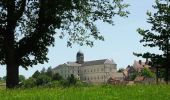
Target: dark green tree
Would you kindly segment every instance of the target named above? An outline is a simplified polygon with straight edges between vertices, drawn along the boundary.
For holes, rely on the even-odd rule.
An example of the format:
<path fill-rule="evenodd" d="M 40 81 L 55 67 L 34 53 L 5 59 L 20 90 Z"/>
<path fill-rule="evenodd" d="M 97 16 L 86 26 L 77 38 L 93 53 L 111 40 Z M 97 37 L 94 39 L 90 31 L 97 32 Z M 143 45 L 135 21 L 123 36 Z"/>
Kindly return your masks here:
<path fill-rule="evenodd" d="M 63 79 L 61 75 L 59 73 L 55 73 L 52 78 L 52 80 L 57 80 L 58 81 Z"/>
<path fill-rule="evenodd" d="M 31 76 L 36 79 L 37 79 L 37 77 L 41 74 L 38 70 Z"/>
<path fill-rule="evenodd" d="M 45 74 L 41 74 L 37 77 L 36 82 L 37 87 L 38 86 L 42 86 L 50 82 L 51 82 L 51 77 L 50 77 Z"/>
<path fill-rule="evenodd" d="M 159 48 L 160 51 L 162 51 L 162 54 L 157 54 L 149 52 L 142 54 L 135 54 L 135 55 L 144 57 L 145 58 L 150 58 L 152 62 L 152 66 L 158 67 L 158 66 L 166 69 L 166 73 L 165 77 L 167 84 L 168 82 L 168 70 L 170 67 L 170 32 L 170 4 L 169 0 L 156 0 L 156 5 L 153 6 L 153 8 L 157 10 L 153 15 L 151 12 L 147 12 L 147 14 L 149 17 L 147 21 L 147 22 L 151 24 L 152 26 L 150 30 L 144 30 L 139 28 L 137 31 L 143 38 L 139 41 L 144 43 L 143 47 L 149 47 L 153 48 L 154 47 Z"/>
<path fill-rule="evenodd" d="M 77 81 L 77 80 L 73 74 L 70 74 L 72 75 L 68 77 L 67 80 L 69 85 L 75 85 Z"/>
<path fill-rule="evenodd" d="M 53 71 L 51 67 L 48 67 L 47 72 L 46 70 L 46 75 L 52 78 L 53 76 Z"/>
<path fill-rule="evenodd" d="M 21 82 L 25 81 L 25 76 L 23 75 L 19 75 L 19 82 Z"/>
<path fill-rule="evenodd" d="M 7 69 L 7 77 L 6 84 L 7 88 L 12 88 L 18 85 L 19 77 L 19 67 L 21 66 L 27 69 L 30 65 L 31 67 L 39 63 L 43 64 L 43 63 L 48 61 L 47 55 L 49 46 L 54 46 L 54 40 L 55 40 L 54 36 L 57 32 L 60 39 L 67 35 L 68 39 L 67 42 L 67 46 L 71 46 L 74 42 L 80 45 L 87 45 L 92 46 L 94 40 L 104 40 L 103 36 L 99 32 L 95 23 L 98 21 L 107 22 L 105 23 L 113 24 L 113 18 L 115 15 L 122 16 L 127 16 L 128 12 L 124 10 L 128 5 L 123 3 L 123 0 L 0 0 L 0 64 L 6 65 Z"/>
<path fill-rule="evenodd" d="M 3 79 L 5 82 L 6 80 L 6 76 L 3 76 L 2 80 Z"/>
<path fill-rule="evenodd" d="M 122 68 L 121 68 L 117 71 L 120 72 L 122 72 L 126 69 Z"/>

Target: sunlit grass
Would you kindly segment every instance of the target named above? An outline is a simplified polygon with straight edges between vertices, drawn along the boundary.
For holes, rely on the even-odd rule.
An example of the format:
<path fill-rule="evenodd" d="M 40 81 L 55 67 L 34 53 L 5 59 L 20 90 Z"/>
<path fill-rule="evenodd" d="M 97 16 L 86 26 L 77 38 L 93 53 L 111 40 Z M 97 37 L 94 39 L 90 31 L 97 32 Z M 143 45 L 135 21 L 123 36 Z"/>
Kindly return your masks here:
<path fill-rule="evenodd" d="M 132 86 L 100 86 L 80 87 L 75 87 L 63 88 L 59 87 L 53 88 L 41 88 L 23 89 L 16 89 L 12 90 L 0 89 L 0 100 L 170 100 L 170 85 L 134 85 Z"/>

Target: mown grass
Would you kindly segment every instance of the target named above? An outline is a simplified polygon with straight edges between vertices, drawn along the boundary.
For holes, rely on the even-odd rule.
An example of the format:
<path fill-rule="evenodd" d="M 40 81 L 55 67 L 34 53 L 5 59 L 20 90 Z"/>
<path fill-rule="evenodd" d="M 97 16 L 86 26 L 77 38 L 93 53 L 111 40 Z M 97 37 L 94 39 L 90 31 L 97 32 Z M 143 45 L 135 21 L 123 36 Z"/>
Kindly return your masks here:
<path fill-rule="evenodd" d="M 16 89 L 12 90 L 0 89 L 0 100 L 170 100 L 170 85 L 134 85 L 132 86 L 99 86 L 79 87 L 75 87 L 63 88 L 59 87 L 51 88 L 41 88 L 23 89 Z"/>

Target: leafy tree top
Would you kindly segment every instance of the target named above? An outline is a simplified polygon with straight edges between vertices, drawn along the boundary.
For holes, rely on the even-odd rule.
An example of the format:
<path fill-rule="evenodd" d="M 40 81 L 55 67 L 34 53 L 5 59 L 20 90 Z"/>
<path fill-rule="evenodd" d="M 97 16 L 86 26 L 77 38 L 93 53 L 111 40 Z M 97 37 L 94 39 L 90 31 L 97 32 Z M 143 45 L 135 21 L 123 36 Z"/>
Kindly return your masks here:
<path fill-rule="evenodd" d="M 128 12 L 124 10 L 128 5 L 123 3 L 123 0 L 0 0 L 0 64 L 7 64 L 6 57 L 6 50 L 8 46 L 14 49 L 14 57 L 16 61 L 18 66 L 22 66 L 26 68 L 29 66 L 35 65 L 38 63 L 44 64 L 43 63 L 48 61 L 47 55 L 48 51 L 48 46 L 54 46 L 54 42 L 55 40 L 54 35 L 57 34 L 61 38 L 67 35 L 68 39 L 67 46 L 72 46 L 73 43 L 76 43 L 80 45 L 84 45 L 85 44 L 91 46 L 93 45 L 93 40 L 104 40 L 103 36 L 100 33 L 97 28 L 95 23 L 98 21 L 107 22 L 105 23 L 113 24 L 113 17 L 116 15 L 122 16 L 127 16 Z"/>
<path fill-rule="evenodd" d="M 164 65 L 166 60 L 169 59 L 170 49 L 170 43 L 169 45 L 170 37 L 170 9 L 169 0 L 156 0 L 156 5 L 153 6 L 153 8 L 157 10 L 154 14 L 148 11 L 147 14 L 149 18 L 148 17 L 147 22 L 151 24 L 152 26 L 150 30 L 146 30 L 142 29 L 141 28 L 137 29 L 138 33 L 143 37 L 140 41 L 140 42 L 144 43 L 143 47 L 149 47 L 153 48 L 154 47 L 158 47 L 161 52 L 162 50 L 163 54 L 157 54 L 148 52 L 143 54 L 141 54 L 133 53 L 137 56 L 142 56 L 144 58 L 151 58 L 152 62 L 155 64 Z"/>

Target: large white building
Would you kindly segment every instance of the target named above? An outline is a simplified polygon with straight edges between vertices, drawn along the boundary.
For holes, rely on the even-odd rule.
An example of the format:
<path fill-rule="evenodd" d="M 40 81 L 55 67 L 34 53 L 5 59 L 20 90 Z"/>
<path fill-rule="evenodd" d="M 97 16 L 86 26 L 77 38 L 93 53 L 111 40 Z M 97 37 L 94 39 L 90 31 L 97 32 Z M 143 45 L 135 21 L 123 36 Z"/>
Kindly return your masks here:
<path fill-rule="evenodd" d="M 77 61 L 75 62 L 68 62 L 64 64 L 60 65 L 55 68 L 54 67 L 54 71 L 55 73 L 59 73 L 62 77 L 66 79 L 68 77 L 72 74 L 76 77 L 80 79 L 82 81 L 89 83 L 105 83 L 107 82 L 109 78 L 114 78 L 112 77 L 117 76 L 117 65 L 113 60 L 105 59 L 89 61 L 84 61 L 84 55 L 83 53 L 79 51 L 77 54 Z M 121 76 L 120 74 L 119 76 Z"/>

